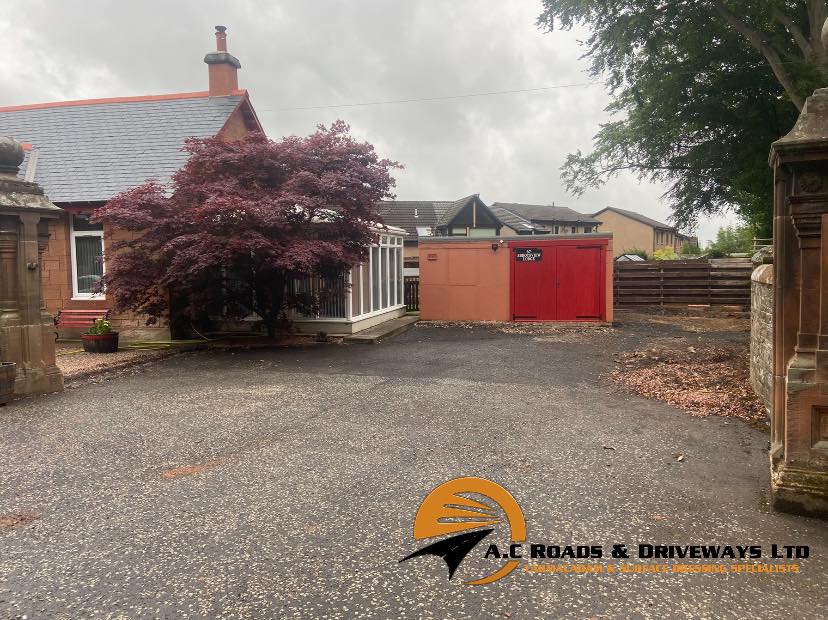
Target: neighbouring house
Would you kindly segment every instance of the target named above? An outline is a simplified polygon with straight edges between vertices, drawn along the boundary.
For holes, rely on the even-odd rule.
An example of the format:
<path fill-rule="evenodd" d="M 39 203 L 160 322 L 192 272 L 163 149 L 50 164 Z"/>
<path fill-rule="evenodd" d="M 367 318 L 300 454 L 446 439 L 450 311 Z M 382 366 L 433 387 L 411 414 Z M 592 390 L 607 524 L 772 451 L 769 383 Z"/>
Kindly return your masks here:
<path fill-rule="evenodd" d="M 697 238 L 679 233 L 676 228 L 633 211 L 612 207 L 606 207 L 593 215 L 601 220 L 598 228 L 598 232 L 612 232 L 616 257 L 630 253 L 634 250 L 645 250 L 649 256 L 657 250 L 670 247 L 679 253 L 685 243 L 697 243 Z"/>
<path fill-rule="evenodd" d="M 50 223 L 48 244 L 42 262 L 43 299 L 48 311 L 52 314 L 95 311 L 102 314 L 112 309 L 112 298 L 105 294 L 95 294 L 94 288 L 106 268 L 102 258 L 106 246 L 126 233 L 89 222 L 89 215 L 117 193 L 152 179 L 165 184 L 186 161 L 188 155 L 182 149 L 186 138 L 217 136 L 232 140 L 262 129 L 247 91 L 238 87 L 239 60 L 227 52 L 225 27 L 216 27 L 217 50 L 205 56 L 204 61 L 208 66 L 208 91 L 112 98 L 0 107 L 0 135 L 9 135 L 25 143 L 27 153 L 20 174 L 38 183 L 53 202 L 63 209 L 64 216 Z M 125 339 L 161 339 L 170 337 L 168 327 L 146 327 L 144 318 L 128 313 L 110 314 L 113 325 Z M 74 335 L 80 329 L 62 330 L 61 335 Z"/>
<path fill-rule="evenodd" d="M 496 202 L 491 205 L 492 211 L 506 224 L 500 236 L 510 236 L 530 234 L 571 234 L 594 233 L 601 222 L 593 216 L 580 213 L 566 207 L 551 205 L 538 205 L 514 203 L 502 203 Z"/>
<path fill-rule="evenodd" d="M 419 271 L 419 257 L 418 240 L 431 237 L 454 236 L 475 237 L 498 236 L 503 224 L 476 193 L 454 201 L 382 201 L 377 204 L 377 211 L 385 224 L 402 229 L 407 233 L 404 243 L 404 275 L 417 275 Z"/>

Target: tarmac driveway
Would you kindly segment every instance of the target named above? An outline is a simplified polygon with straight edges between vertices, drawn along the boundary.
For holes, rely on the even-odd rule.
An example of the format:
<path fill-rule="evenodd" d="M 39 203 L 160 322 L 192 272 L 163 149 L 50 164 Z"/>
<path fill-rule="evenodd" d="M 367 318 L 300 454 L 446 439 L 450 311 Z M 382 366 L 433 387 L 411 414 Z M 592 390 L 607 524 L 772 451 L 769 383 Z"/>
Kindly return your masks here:
<path fill-rule="evenodd" d="M 196 617 L 457 618 L 760 618 L 828 616 L 828 529 L 825 522 L 770 513 L 767 508 L 767 434 L 735 420 L 694 418 L 671 407 L 611 390 L 598 376 L 612 368 L 610 353 L 641 345 L 658 327 L 630 324 L 614 332 L 560 339 L 479 329 L 417 328 L 378 346 L 320 346 L 281 350 L 197 354 L 169 359 L 144 372 L 17 403 L 0 410 L 0 525 L 0 618 Z M 463 586 L 465 564 L 450 582 L 444 562 L 433 555 L 399 564 L 398 560 L 421 546 L 412 539 L 412 521 L 422 499 L 435 485 L 465 474 L 500 482 L 514 494 L 525 513 L 529 540 L 562 545 L 660 544 L 811 545 L 796 574 L 533 574 L 519 571 L 489 586 Z M 10 527 L 10 513 L 32 521 Z"/>

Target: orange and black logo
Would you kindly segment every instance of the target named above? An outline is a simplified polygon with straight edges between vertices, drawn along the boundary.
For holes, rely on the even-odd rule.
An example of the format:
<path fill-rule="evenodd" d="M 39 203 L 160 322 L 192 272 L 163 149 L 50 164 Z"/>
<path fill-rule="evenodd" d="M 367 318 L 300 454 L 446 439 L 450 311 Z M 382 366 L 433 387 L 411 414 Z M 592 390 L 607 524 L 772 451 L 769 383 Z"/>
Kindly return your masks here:
<path fill-rule="evenodd" d="M 432 490 L 421 503 L 414 520 L 413 535 L 415 540 L 438 538 L 440 539 L 399 560 L 403 562 L 417 557 L 431 555 L 442 558 L 447 563 L 450 580 L 464 559 L 475 546 L 497 529 L 502 531 L 508 528 L 509 548 L 519 547 L 526 539 L 526 525 L 522 510 L 511 493 L 501 486 L 486 479 L 474 477 L 462 477 L 444 483 Z M 494 557 L 505 562 L 500 562 L 495 570 L 479 578 L 466 581 L 470 586 L 492 583 L 506 576 L 518 567 L 520 560 L 505 554 L 501 556 L 498 552 Z"/>

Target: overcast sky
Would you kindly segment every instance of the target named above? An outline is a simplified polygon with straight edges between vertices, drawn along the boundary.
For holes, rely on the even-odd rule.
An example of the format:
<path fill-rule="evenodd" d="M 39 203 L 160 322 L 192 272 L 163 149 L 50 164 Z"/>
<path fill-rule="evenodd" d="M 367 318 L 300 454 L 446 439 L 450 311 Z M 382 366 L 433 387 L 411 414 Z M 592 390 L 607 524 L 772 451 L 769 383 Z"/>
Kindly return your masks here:
<path fill-rule="evenodd" d="M 207 90 L 207 69 L 202 56 L 214 48 L 213 25 L 227 25 L 229 50 L 241 60 L 240 86 L 249 89 L 254 106 L 270 138 L 313 132 L 315 125 L 341 118 L 350 123 L 354 134 L 375 144 L 379 153 L 406 165 L 396 176 L 398 199 L 447 200 L 478 192 L 485 202 L 519 202 L 564 205 L 588 214 L 610 205 L 634 210 L 664 221 L 670 216 L 670 207 L 659 199 L 665 188 L 624 175 L 578 199 L 566 193 L 558 171 L 567 154 L 578 149 L 588 150 L 600 123 L 606 119 L 607 94 L 601 85 L 571 87 L 535 92 L 435 101 L 305 110 L 288 108 L 436 97 L 582 83 L 588 81 L 579 43 L 585 32 L 541 32 L 534 23 L 541 9 L 539 0 L 501 2 L 478 0 L 374 0 L 186 1 L 30 0 L 23 2 L 0 1 L 0 105 Z M 703 240 L 711 238 L 724 219 L 703 222 L 698 231 Z"/>

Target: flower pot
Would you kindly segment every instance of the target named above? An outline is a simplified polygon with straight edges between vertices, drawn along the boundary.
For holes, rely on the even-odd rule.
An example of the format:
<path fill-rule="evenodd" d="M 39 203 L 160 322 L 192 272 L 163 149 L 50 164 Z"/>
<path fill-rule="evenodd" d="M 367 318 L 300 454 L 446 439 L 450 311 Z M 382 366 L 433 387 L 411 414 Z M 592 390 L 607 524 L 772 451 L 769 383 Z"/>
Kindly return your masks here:
<path fill-rule="evenodd" d="M 12 399 L 14 392 L 16 373 L 16 364 L 8 362 L 0 362 L 0 406 L 5 404 Z"/>
<path fill-rule="evenodd" d="M 118 332 L 111 332 L 104 334 L 82 334 L 81 337 L 84 351 L 92 353 L 115 353 L 118 349 Z"/>

